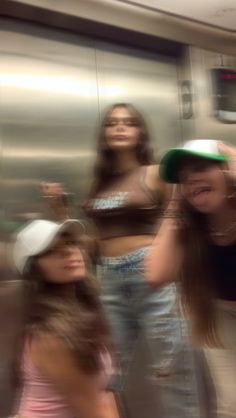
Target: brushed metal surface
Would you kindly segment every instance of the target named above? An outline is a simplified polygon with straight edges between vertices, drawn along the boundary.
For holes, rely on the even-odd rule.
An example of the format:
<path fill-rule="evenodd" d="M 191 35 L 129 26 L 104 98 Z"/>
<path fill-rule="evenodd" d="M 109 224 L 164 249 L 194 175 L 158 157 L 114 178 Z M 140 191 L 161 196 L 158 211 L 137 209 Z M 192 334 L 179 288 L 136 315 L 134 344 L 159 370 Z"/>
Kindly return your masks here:
<path fill-rule="evenodd" d="M 24 222 L 39 216 L 42 210 L 42 201 L 39 187 L 40 181 L 62 181 L 66 186 L 67 190 L 75 194 L 78 203 L 86 194 L 95 155 L 97 128 L 101 114 L 106 106 L 115 102 L 126 101 L 136 104 L 146 116 L 154 139 L 155 148 L 163 148 L 173 144 L 180 135 L 176 62 L 172 59 L 112 45 L 26 24 L 9 22 L 7 26 L 2 24 L 0 43 L 0 95 L 1 99 L 0 128 L 2 145 L 0 163 L 1 171 L 0 194 L 0 224 L 1 232 L 0 247 L 1 255 L 0 272 L 2 281 L 0 285 L 0 317 L 7 319 L 1 322 L 0 336 L 1 354 L 0 399 L 0 416 L 5 416 L 10 410 L 14 396 L 14 392 L 9 379 L 13 357 L 12 342 L 19 330 L 19 323 L 13 319 L 18 314 L 12 309 L 20 304 L 19 283 L 12 269 L 11 262 L 11 242 L 17 228 Z"/>
<path fill-rule="evenodd" d="M 136 1 L 116 0 L 49 0 L 17 0 L 9 2 L 2 0 L 2 3 L 9 3 L 3 7 L 6 16 L 27 16 L 27 18 L 36 21 L 46 21 L 49 23 L 55 20 L 59 22 L 67 17 L 79 18 L 113 26 L 115 31 L 116 28 L 130 29 L 134 31 L 182 43 L 186 45 L 195 45 L 199 47 L 230 54 L 236 54 L 235 41 L 235 30 L 231 29 L 229 25 L 222 28 L 215 26 L 212 21 L 215 17 L 218 24 L 222 17 L 228 13 L 230 16 L 229 21 L 235 11 L 235 7 L 228 9 L 220 6 L 218 1 L 215 7 L 219 9 L 215 16 L 211 15 L 204 17 L 209 19 L 208 24 L 195 20 L 183 16 L 177 16 L 170 12 L 174 12 L 174 6 L 168 14 L 167 8 L 164 6 L 162 11 L 158 8 L 157 4 L 151 9 L 144 0 L 139 5 Z M 48 21 L 47 15 L 53 16 Z M 67 28 L 70 28 L 69 19 Z M 56 17 L 56 13 L 61 15 Z M 161 3 L 165 5 L 165 1 Z"/>

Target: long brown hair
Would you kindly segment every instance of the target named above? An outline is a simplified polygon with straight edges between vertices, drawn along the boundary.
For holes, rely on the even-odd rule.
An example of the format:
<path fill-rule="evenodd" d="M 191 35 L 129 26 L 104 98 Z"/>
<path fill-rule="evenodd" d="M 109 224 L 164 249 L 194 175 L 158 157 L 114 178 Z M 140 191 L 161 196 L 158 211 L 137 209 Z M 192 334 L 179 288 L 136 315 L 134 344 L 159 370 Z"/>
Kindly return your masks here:
<path fill-rule="evenodd" d="M 180 282 L 183 305 L 191 320 L 194 338 L 201 343 L 205 343 L 210 346 L 216 345 L 217 341 L 215 329 L 215 313 L 213 301 L 214 301 L 214 289 L 212 281 L 212 273 L 209 260 L 209 239 L 207 230 L 206 219 L 203 215 L 193 210 L 186 202 L 181 201 L 181 211 L 182 219 L 180 222 L 180 227 L 178 232 L 179 236 L 179 240 L 184 250 L 184 257 Z"/>
<path fill-rule="evenodd" d="M 210 236 L 206 215 L 195 210 L 182 198 L 180 202 L 180 207 L 181 219 L 179 223 L 178 237 L 184 251 L 184 259 L 181 274 L 181 289 L 183 304 L 187 312 L 190 316 L 194 336 L 196 340 L 209 346 L 223 346 L 216 332 L 216 314 L 214 302 L 216 298 L 214 280 L 214 272 L 210 257 L 210 253 L 209 249 L 212 243 Z M 226 174 L 226 181 L 231 199 L 230 203 L 235 207 L 235 199 L 233 194 L 235 191 L 235 187 L 231 180 L 228 179 Z M 218 163 L 223 167 L 222 163 Z"/>
<path fill-rule="evenodd" d="M 116 103 L 107 109 L 101 123 L 100 131 L 98 136 L 97 155 L 94 171 L 94 178 L 89 195 L 91 197 L 95 195 L 107 182 L 107 181 L 114 171 L 115 152 L 107 146 L 105 133 L 107 121 L 115 108 L 125 108 L 136 121 L 140 129 L 140 134 L 138 143 L 135 150 L 136 152 L 136 158 L 140 165 L 150 165 L 155 163 L 154 155 L 148 130 L 144 119 L 141 113 L 132 104 L 124 103 Z"/>
<path fill-rule="evenodd" d="M 25 328 L 24 335 L 43 333 L 54 335 L 61 338 L 71 351 L 81 369 L 88 373 L 98 373 L 101 367 L 100 356 L 101 352 L 105 349 L 111 350 L 111 344 L 109 328 L 107 323 L 99 297 L 99 291 L 97 282 L 94 277 L 89 274 L 75 284 L 76 288 L 76 298 L 70 298 L 57 291 L 63 286 L 68 286 L 61 284 L 55 284 L 47 281 L 37 263 L 37 259 L 33 258 L 24 277 L 25 297 Z"/>

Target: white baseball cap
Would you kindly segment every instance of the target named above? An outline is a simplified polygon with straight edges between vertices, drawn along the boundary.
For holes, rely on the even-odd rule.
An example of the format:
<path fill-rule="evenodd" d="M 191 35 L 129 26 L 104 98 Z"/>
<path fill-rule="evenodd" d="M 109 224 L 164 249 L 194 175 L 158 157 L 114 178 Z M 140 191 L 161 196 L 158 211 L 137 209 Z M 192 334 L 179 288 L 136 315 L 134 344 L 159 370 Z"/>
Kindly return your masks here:
<path fill-rule="evenodd" d="M 13 258 L 16 269 L 22 274 L 30 257 L 38 255 L 46 251 L 53 243 L 58 235 L 63 232 L 67 231 L 71 233 L 72 235 L 77 237 L 85 232 L 85 227 L 79 220 L 69 219 L 62 223 L 58 223 L 50 221 L 44 220 L 35 220 L 31 222 L 25 226 L 17 234 L 15 243 L 13 249 Z"/>
<path fill-rule="evenodd" d="M 181 147 L 171 149 L 165 153 L 160 162 L 160 175 L 162 179 L 170 183 L 178 183 L 178 172 L 181 164 L 184 159 L 189 156 L 195 156 L 220 162 L 227 161 L 228 159 L 225 155 L 221 154 L 219 150 L 219 144 L 221 141 L 210 139 L 197 139 L 193 140 L 189 140 Z"/>

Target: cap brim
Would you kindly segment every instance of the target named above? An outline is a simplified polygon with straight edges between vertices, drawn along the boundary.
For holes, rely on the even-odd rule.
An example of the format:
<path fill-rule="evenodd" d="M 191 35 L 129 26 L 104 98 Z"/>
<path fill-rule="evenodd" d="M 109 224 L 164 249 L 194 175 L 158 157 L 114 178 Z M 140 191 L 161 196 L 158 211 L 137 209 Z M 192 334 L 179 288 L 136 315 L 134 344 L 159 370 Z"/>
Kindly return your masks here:
<path fill-rule="evenodd" d="M 75 219 L 69 219 L 65 221 L 60 225 L 59 232 L 66 231 L 68 231 L 72 233 L 77 235 L 81 235 L 85 233 L 86 231 L 84 224 L 80 221 Z"/>
<path fill-rule="evenodd" d="M 82 222 L 75 219 L 69 219 L 60 224 L 48 235 L 47 240 L 45 240 L 43 247 L 42 247 L 38 249 L 37 253 L 31 254 L 32 256 L 39 255 L 45 252 L 51 247 L 58 236 L 59 235 L 64 232 L 68 232 L 74 236 L 78 237 L 79 236 L 83 235 L 85 232 L 85 227 L 83 223 Z"/>
<path fill-rule="evenodd" d="M 226 156 L 222 154 L 214 154 L 188 150 L 181 148 L 173 148 L 166 153 L 162 158 L 160 162 L 160 177 L 165 181 L 169 183 L 179 183 L 179 175 L 178 177 L 180 167 L 183 161 L 188 157 L 195 156 L 214 161 L 219 162 L 223 162 L 229 160 Z"/>

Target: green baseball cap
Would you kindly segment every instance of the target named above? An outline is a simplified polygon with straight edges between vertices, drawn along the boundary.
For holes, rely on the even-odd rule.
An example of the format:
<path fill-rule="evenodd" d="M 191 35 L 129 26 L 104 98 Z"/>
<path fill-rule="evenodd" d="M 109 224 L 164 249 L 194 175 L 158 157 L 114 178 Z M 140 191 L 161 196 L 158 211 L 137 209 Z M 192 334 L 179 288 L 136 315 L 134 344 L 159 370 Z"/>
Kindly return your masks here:
<path fill-rule="evenodd" d="M 165 181 L 169 183 L 179 183 L 178 172 L 182 162 L 188 157 L 195 156 L 216 161 L 221 162 L 227 161 L 228 159 L 225 155 L 221 154 L 218 146 L 220 141 L 209 139 L 197 139 L 188 141 L 181 147 L 171 149 L 165 153 L 160 162 L 160 177 Z"/>

